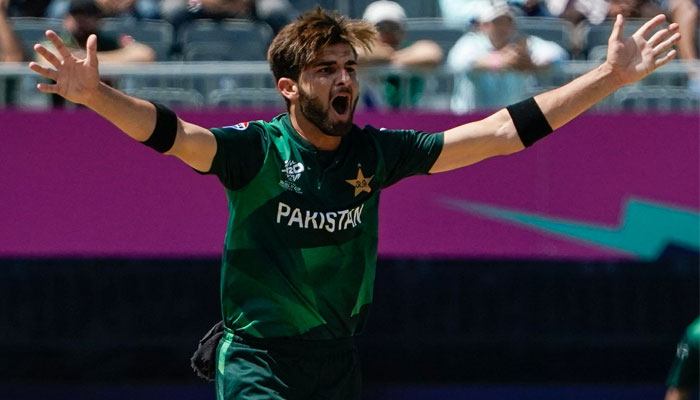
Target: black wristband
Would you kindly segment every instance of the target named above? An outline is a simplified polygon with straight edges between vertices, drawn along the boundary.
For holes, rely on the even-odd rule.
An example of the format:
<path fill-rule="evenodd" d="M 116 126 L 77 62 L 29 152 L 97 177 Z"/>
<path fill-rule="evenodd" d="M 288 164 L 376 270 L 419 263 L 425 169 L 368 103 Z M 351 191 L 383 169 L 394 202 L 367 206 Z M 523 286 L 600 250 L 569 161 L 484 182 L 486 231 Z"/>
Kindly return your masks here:
<path fill-rule="evenodd" d="M 151 135 L 143 144 L 152 148 L 161 153 L 164 153 L 171 149 L 174 143 L 176 137 L 178 122 L 176 114 L 172 110 L 159 103 L 151 102 L 156 108 L 156 122 L 155 127 Z"/>
<path fill-rule="evenodd" d="M 523 144 L 527 147 L 531 146 L 537 141 L 545 137 L 553 131 L 547 120 L 539 107 L 533 97 L 506 107 L 512 119 L 518 134 Z"/>

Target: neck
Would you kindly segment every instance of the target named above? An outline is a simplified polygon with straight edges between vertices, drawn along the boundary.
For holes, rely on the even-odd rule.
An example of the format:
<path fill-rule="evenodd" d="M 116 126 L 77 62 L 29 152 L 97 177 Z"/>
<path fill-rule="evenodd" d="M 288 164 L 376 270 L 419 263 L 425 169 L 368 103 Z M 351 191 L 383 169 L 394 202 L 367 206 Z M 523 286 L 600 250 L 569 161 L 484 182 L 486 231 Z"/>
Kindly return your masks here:
<path fill-rule="evenodd" d="M 341 142 L 342 138 L 339 136 L 331 136 L 326 134 L 304 116 L 300 108 L 292 104 L 289 111 L 290 118 L 292 125 L 299 135 L 305 140 L 321 151 L 332 151 L 337 149 Z"/>

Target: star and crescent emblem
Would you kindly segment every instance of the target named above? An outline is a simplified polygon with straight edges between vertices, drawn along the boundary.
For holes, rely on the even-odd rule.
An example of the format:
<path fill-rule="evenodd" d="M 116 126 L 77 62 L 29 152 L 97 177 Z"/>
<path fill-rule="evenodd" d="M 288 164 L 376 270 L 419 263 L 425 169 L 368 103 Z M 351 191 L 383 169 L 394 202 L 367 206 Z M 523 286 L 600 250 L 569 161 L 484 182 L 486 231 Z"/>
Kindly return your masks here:
<path fill-rule="evenodd" d="M 354 197 L 358 196 L 360 193 L 364 192 L 371 193 L 371 188 L 369 185 L 374 176 L 366 177 L 364 176 L 362 170 L 358 165 L 358 173 L 356 179 L 350 179 L 345 181 L 354 187 Z"/>

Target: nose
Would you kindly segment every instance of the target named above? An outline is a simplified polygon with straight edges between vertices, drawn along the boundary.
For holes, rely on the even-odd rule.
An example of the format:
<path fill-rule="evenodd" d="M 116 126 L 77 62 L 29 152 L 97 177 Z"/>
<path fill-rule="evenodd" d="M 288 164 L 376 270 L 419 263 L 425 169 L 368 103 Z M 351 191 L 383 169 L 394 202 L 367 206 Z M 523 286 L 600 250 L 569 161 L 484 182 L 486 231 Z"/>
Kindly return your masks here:
<path fill-rule="evenodd" d="M 352 80 L 350 73 L 346 70 L 341 68 L 337 82 L 337 85 L 342 86 L 349 86 L 351 83 L 351 78 Z"/>

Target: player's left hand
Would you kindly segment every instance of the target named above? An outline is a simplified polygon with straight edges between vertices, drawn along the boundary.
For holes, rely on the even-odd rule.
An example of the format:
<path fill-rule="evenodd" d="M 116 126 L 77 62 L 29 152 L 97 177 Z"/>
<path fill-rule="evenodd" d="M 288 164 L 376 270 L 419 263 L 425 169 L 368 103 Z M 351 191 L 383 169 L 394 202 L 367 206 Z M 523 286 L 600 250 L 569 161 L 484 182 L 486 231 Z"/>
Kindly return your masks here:
<path fill-rule="evenodd" d="M 624 18 L 618 14 L 608 44 L 607 58 L 606 63 L 610 65 L 620 84 L 625 85 L 642 79 L 661 66 L 665 64 L 675 57 L 677 53 L 675 49 L 671 49 L 680 39 L 679 26 L 675 23 L 670 24 L 667 28 L 662 29 L 647 38 L 655 28 L 664 22 L 666 18 L 663 14 L 658 15 L 647 22 L 628 38 L 623 38 Z"/>

